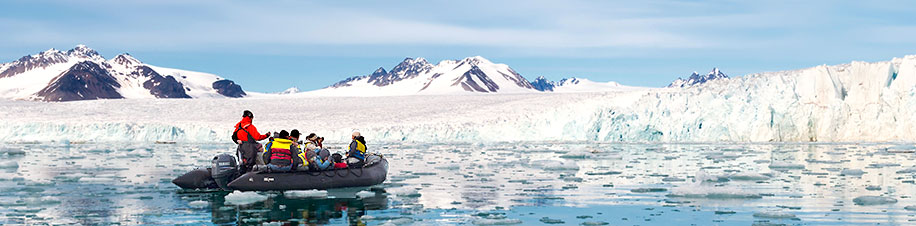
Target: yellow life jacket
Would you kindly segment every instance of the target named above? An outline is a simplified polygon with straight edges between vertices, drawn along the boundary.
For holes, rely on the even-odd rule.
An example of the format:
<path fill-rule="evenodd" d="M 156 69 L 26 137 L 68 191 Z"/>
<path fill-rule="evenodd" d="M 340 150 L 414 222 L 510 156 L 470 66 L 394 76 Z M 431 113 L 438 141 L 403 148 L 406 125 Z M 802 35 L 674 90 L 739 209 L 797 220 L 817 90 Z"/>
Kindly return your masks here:
<path fill-rule="evenodd" d="M 357 148 L 357 153 L 353 153 L 356 155 L 353 157 L 357 157 L 360 159 L 365 159 L 366 151 L 367 147 L 361 142 L 357 140 L 354 140 L 357 144 L 356 150 Z"/>

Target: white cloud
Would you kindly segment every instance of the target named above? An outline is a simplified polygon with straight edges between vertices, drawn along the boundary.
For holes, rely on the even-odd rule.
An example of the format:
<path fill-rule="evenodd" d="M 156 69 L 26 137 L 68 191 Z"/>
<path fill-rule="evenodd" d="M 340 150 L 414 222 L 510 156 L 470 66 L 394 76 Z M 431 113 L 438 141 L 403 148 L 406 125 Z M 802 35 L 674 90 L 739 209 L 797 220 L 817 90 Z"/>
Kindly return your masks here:
<path fill-rule="evenodd" d="M 564 11 L 541 15 L 561 22 L 553 23 L 541 20 L 525 21 L 524 15 L 493 15 L 511 9 L 486 11 L 490 14 L 477 15 L 471 12 L 466 16 L 482 18 L 471 24 L 451 21 L 447 18 L 463 14 L 459 12 L 442 13 L 445 18 L 426 19 L 395 14 L 382 10 L 282 3 L 278 5 L 267 5 L 244 2 L 236 2 L 229 4 L 211 4 L 201 3 L 181 5 L 171 2 L 154 5 L 143 3 L 107 2 L 105 11 L 112 12 L 112 17 L 76 24 L 66 20 L 46 21 L 15 21 L 6 24 L 15 35 L 0 38 L 19 42 L 42 43 L 72 42 L 76 40 L 120 46 L 130 49 L 145 48 L 202 48 L 235 45 L 264 44 L 289 45 L 387 45 L 394 44 L 417 45 L 453 45 L 493 47 L 540 48 L 638 47 L 657 48 L 694 48 L 715 45 L 704 38 L 693 37 L 691 32 L 671 32 L 666 24 L 678 21 L 688 21 L 681 18 L 647 19 L 609 19 L 596 15 L 573 15 L 577 12 Z M 478 21 L 503 16 L 520 21 L 524 27 L 497 21 L 491 24 Z M 147 8 L 178 8 L 172 11 L 135 12 Z"/>

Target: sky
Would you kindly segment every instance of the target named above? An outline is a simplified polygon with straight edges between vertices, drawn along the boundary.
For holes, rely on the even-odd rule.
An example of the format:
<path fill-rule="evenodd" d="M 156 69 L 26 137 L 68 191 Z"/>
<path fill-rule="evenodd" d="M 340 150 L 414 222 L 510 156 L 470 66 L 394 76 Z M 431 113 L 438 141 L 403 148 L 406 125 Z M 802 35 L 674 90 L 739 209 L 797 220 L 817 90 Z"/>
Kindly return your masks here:
<path fill-rule="evenodd" d="M 293 87 L 308 90 L 320 89 L 348 77 L 369 74 L 379 67 L 389 69 L 407 57 L 423 57 L 433 64 L 443 60 L 482 56 L 496 63 L 507 64 L 529 80 L 542 76 L 552 80 L 568 77 L 586 78 L 595 81 L 616 81 L 625 85 L 659 87 L 697 71 L 705 73 L 716 67 L 731 76 L 845 63 L 852 61 L 883 61 L 916 53 L 916 4 L 904 1 L 588 1 L 546 1 L 532 0 L 486 1 L 469 0 L 455 1 L 151 1 L 35 1 L 13 0 L 0 3 L 0 62 L 8 62 L 52 48 L 66 50 L 83 43 L 109 58 L 125 52 L 148 64 L 217 74 L 237 82 L 246 90 L 260 92 L 277 92 Z"/>

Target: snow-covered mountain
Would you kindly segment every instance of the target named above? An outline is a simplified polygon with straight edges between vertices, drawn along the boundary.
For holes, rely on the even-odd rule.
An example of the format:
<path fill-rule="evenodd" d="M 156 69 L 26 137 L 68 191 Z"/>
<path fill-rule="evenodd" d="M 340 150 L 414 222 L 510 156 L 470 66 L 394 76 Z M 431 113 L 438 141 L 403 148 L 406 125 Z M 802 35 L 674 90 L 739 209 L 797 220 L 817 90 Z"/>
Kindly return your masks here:
<path fill-rule="evenodd" d="M 299 93 L 300 91 L 301 90 L 297 87 L 291 87 L 287 89 L 276 94 L 282 95 L 286 95 Z"/>
<path fill-rule="evenodd" d="M 65 52 L 52 49 L 33 55 L 24 56 L 13 62 L 0 64 L 0 99 L 55 101 L 90 100 L 94 99 L 177 98 L 238 97 L 247 95 L 240 86 L 231 81 L 212 74 L 160 67 L 145 64 L 125 52 L 109 60 L 105 59 L 94 50 L 83 45 L 79 45 Z"/>
<path fill-rule="evenodd" d="M 421 58 L 407 58 L 389 71 L 381 67 L 368 75 L 347 78 L 324 89 L 308 92 L 303 95 L 316 96 L 393 96 L 410 95 L 488 93 L 528 93 L 551 92 L 596 92 L 617 91 L 628 88 L 613 82 L 607 83 L 599 83 L 579 78 L 565 79 L 559 82 L 553 82 L 541 77 L 531 82 L 505 64 L 497 64 L 479 56 L 457 60 L 446 60 L 434 65 Z"/>
<path fill-rule="evenodd" d="M 407 58 L 389 71 L 381 67 L 368 76 L 359 76 L 351 77 L 323 89 L 307 92 L 308 95 L 329 96 L 388 96 L 426 94 L 496 93 L 532 93 L 537 92 L 526 79 L 505 64 L 495 64 L 480 56 L 466 58 L 462 60 L 444 60 L 435 65 L 428 63 L 424 58 Z"/>
<path fill-rule="evenodd" d="M 700 84 L 703 84 L 707 82 L 715 80 L 728 79 L 729 77 L 717 68 L 713 68 L 711 71 L 704 76 L 702 76 L 697 72 L 693 72 L 687 79 L 679 78 L 672 82 L 668 87 L 689 87 Z"/>

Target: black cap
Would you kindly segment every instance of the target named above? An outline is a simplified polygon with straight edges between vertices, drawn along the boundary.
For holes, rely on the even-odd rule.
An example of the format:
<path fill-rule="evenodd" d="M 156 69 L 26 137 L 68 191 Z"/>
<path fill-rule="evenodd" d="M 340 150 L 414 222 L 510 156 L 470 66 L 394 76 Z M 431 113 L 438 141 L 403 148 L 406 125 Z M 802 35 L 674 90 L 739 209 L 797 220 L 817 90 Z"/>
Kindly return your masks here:
<path fill-rule="evenodd" d="M 253 119 L 254 117 L 254 116 L 252 112 L 248 110 L 244 110 L 243 113 L 242 117 L 248 117 Z"/>
<path fill-rule="evenodd" d="M 285 130 L 281 130 L 281 132 L 279 134 L 280 138 L 284 138 L 289 137 L 290 133 Z"/>
<path fill-rule="evenodd" d="M 300 133 L 297 129 L 293 129 L 290 133 L 290 137 L 292 137 L 299 138 L 300 134 Z"/>

